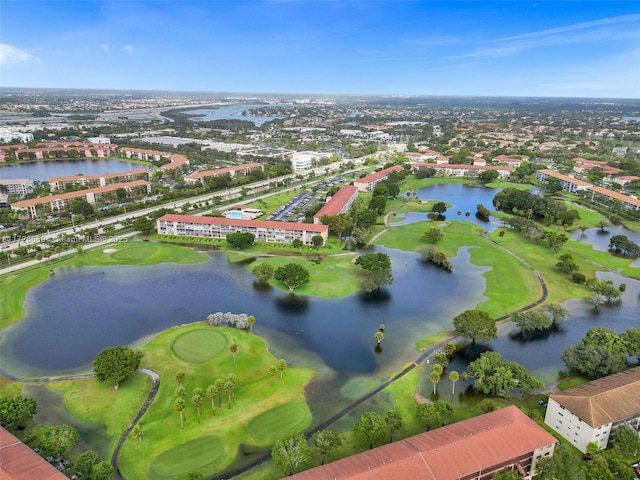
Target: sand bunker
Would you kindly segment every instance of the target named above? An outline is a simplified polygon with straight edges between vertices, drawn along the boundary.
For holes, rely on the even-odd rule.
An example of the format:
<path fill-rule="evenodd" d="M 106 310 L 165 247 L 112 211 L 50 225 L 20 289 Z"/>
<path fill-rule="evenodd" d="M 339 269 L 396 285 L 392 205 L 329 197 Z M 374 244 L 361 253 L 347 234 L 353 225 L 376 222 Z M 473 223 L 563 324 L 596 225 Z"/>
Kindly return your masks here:
<path fill-rule="evenodd" d="M 109 254 L 117 252 L 117 249 L 112 248 L 108 248 L 108 249 L 103 250 L 103 253 Z"/>

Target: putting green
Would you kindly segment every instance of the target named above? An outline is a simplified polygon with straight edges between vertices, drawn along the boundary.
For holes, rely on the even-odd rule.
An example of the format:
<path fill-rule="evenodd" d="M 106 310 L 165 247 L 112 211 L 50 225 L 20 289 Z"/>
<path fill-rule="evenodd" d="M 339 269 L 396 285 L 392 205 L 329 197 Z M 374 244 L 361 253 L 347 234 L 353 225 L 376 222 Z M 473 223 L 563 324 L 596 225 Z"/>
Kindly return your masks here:
<path fill-rule="evenodd" d="M 212 328 L 206 329 L 203 328 L 186 332 L 177 337 L 174 341 L 171 348 L 176 355 L 181 359 L 187 362 L 194 363 L 203 363 L 213 358 L 223 351 L 227 345 L 227 340 L 225 336 L 216 331 Z"/>
<path fill-rule="evenodd" d="M 149 257 L 157 252 L 157 246 L 147 243 L 130 243 L 123 247 L 119 247 L 117 251 L 111 254 L 112 258 L 124 261 L 139 261 Z"/>
<path fill-rule="evenodd" d="M 153 459 L 150 466 L 151 478 L 161 478 L 174 477 L 192 471 L 218 471 L 225 467 L 235 455 L 228 449 L 227 444 L 220 436 L 210 435 L 187 442 L 164 452 Z"/>
<path fill-rule="evenodd" d="M 311 414 L 304 400 L 303 400 L 283 404 L 276 407 L 255 417 L 248 425 L 246 430 L 257 445 L 269 445 L 288 434 L 297 433 L 305 429 L 311 422 Z"/>

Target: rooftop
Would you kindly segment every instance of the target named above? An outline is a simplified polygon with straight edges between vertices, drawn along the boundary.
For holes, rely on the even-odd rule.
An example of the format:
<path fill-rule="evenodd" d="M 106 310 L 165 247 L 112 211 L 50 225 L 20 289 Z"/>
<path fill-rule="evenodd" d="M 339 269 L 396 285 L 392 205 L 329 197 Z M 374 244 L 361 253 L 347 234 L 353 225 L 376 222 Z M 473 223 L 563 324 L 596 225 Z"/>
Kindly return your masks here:
<path fill-rule="evenodd" d="M 640 414 L 640 367 L 636 367 L 565 390 L 560 394 L 556 394 L 549 396 L 560 405 L 568 410 L 592 427 L 596 428 L 631 416 Z"/>
<path fill-rule="evenodd" d="M 16 437 L 4 428 L 0 426 L 0 477 L 4 480 L 65 480 L 68 478 L 61 473 Z"/>
<path fill-rule="evenodd" d="M 513 405 L 490 413 L 482 415 L 354 455 L 338 461 L 302 472 L 291 477 L 292 480 L 348 479 L 403 480 L 455 480 L 532 452 L 539 448 L 556 443 L 556 439 Z"/>

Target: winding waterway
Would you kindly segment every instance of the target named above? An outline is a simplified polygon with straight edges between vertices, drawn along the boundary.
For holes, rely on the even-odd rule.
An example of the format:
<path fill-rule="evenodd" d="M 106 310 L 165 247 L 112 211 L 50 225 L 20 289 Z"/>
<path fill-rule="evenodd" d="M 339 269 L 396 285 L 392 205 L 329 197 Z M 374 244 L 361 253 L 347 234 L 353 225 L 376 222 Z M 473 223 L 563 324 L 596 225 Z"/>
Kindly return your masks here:
<path fill-rule="evenodd" d="M 254 287 L 254 277 L 246 265 L 229 263 L 223 253 L 210 252 L 208 262 L 192 265 L 163 264 L 148 266 L 75 267 L 56 268 L 54 276 L 29 291 L 26 298 L 24 319 L 2 332 L 2 368 L 5 373 L 21 377 L 73 373 L 89 369 L 92 360 L 103 347 L 133 343 L 143 337 L 171 326 L 202 320 L 211 312 L 243 312 L 257 316 L 255 332 L 265 336 L 280 355 L 288 358 L 304 356 L 319 359 L 341 378 L 375 375 L 379 378 L 416 356 L 415 341 L 442 330 L 451 330 L 453 316 L 484 301 L 485 280 L 482 274 L 487 269 L 470 264 L 468 248 L 461 249 L 453 260 L 453 274 L 423 263 L 417 253 L 380 248 L 391 255 L 395 282 L 376 296 L 357 295 L 337 300 L 290 295 L 274 289 L 259 290 Z M 618 304 L 601 306 L 598 312 L 585 300 L 573 300 L 565 303 L 571 314 L 559 330 L 541 338 L 524 342 L 512 337 L 510 325 L 500 326 L 501 337 L 486 346 L 528 367 L 548 383 L 555 381 L 555 373 L 563 367 L 559 356 L 566 346 L 579 340 L 590 327 L 603 326 L 620 332 L 640 325 L 640 281 L 608 273 L 602 276 L 613 279 L 615 284 L 627 283 L 627 290 Z M 451 219 L 458 219 L 456 211 L 468 211 L 478 203 L 489 204 L 496 190 L 449 184 L 419 190 L 420 198 L 439 199 L 451 204 Z M 381 322 L 386 325 L 382 354 L 375 354 L 373 336 Z M 464 370 L 464 360 L 460 359 L 451 367 Z"/>

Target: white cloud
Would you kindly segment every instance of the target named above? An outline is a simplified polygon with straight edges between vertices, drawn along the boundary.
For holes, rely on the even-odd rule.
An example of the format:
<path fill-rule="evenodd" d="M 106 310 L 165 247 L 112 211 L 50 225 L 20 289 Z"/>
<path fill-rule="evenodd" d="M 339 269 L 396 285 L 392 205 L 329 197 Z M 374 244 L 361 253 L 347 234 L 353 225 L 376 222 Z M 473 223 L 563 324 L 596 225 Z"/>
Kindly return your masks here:
<path fill-rule="evenodd" d="M 14 46 L 8 44 L 0 43 L 0 65 L 25 63 L 27 62 L 34 61 L 39 62 L 39 58 L 35 56 L 24 50 L 18 48 Z"/>
<path fill-rule="evenodd" d="M 127 45 L 122 47 L 122 50 L 128 53 L 133 53 L 135 49 L 134 48 L 132 45 Z"/>
<path fill-rule="evenodd" d="M 99 44 L 98 46 L 105 52 L 109 52 L 110 46 L 107 44 Z"/>

